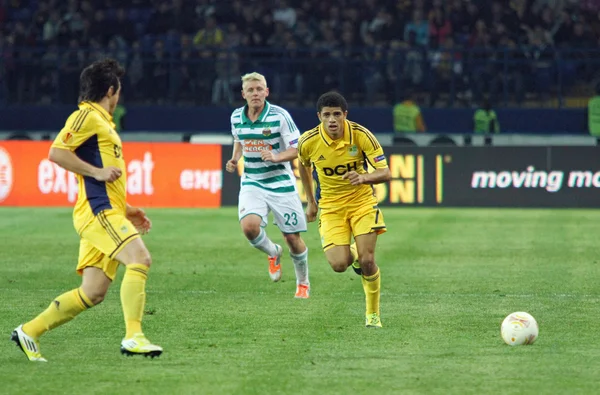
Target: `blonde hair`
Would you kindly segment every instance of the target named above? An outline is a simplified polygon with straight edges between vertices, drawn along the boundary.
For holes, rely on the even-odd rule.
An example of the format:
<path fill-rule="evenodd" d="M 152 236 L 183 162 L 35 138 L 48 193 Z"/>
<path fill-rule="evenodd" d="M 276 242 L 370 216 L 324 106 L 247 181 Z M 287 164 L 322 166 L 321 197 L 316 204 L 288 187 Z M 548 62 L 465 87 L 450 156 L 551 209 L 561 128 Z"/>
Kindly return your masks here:
<path fill-rule="evenodd" d="M 253 73 L 248 73 L 244 75 L 241 77 L 242 85 L 243 86 L 246 82 L 253 81 L 258 81 L 264 83 L 265 87 L 267 87 L 267 84 L 266 79 L 262 74 L 255 72 L 251 72 Z"/>

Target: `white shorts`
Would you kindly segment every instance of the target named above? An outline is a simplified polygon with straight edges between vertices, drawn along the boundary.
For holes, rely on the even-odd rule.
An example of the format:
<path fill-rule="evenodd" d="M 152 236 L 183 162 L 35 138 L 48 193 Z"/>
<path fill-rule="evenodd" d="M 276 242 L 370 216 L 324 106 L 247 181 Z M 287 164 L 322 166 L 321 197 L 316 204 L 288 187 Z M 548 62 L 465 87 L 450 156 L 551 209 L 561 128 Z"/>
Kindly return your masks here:
<path fill-rule="evenodd" d="M 282 233 L 291 233 L 306 232 L 307 228 L 306 218 L 300 198 L 298 194 L 286 194 L 284 195 L 265 191 L 258 188 L 245 186 L 240 189 L 238 209 L 239 220 L 249 215 L 254 214 L 262 218 L 261 226 L 265 228 L 268 224 L 268 216 L 269 212 L 273 212 L 273 223 L 278 226 Z"/>

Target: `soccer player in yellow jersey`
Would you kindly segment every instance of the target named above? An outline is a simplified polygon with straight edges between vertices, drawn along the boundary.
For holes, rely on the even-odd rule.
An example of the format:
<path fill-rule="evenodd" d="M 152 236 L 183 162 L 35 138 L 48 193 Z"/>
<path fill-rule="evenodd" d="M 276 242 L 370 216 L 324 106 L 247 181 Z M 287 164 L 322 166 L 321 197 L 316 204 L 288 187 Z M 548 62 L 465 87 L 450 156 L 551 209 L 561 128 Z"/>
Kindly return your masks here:
<path fill-rule="evenodd" d="M 314 222 L 320 207 L 319 226 L 322 246 L 328 261 L 335 272 L 344 272 L 351 264 L 362 277 L 363 288 L 366 296 L 366 327 L 381 327 L 379 303 L 380 299 L 380 271 L 375 261 L 375 251 L 377 236 L 387 230 L 371 185 L 388 181 L 391 176 L 382 148 L 372 133 L 362 126 L 346 119 L 348 106 L 344 97 L 337 92 L 329 92 L 322 95 L 317 101 L 318 117 L 321 122 L 317 127 L 304 133 L 299 140 L 298 157 L 301 164 L 299 172 L 308 200 L 306 215 L 309 222 Z M 317 185 L 316 197 L 313 189 L 312 170 L 315 170 Z M 367 173 L 367 163 L 375 169 L 372 173 Z M 354 236 L 355 244 L 351 244 L 351 236 Z"/>
<path fill-rule="evenodd" d="M 80 88 L 79 109 L 71 114 L 50 148 L 49 159 L 65 169 L 76 174 L 79 185 L 78 198 L 73 212 L 74 227 L 80 237 L 79 260 L 76 271 L 82 276 L 82 285 L 57 297 L 50 303 L 48 308 L 31 321 L 17 327 L 12 334 L 12 338 L 31 361 L 45 361 L 40 352 L 38 338 L 46 332 L 69 321 L 82 312 L 102 302 L 110 285 L 115 278 L 119 262 L 126 266 L 120 292 L 127 333 L 121 343 L 121 353 L 128 355 L 160 356 L 162 348 L 149 342 L 142 332 L 141 324 L 145 301 L 145 285 L 151 261 L 150 255 L 140 236 L 150 230 L 151 223 L 142 210 L 126 204 L 126 171 L 121 142 L 112 119 L 112 114 L 118 102 L 121 86 L 120 79 L 124 74 L 124 69 L 114 60 L 108 59 L 92 63 L 82 71 L 80 78 Z"/>

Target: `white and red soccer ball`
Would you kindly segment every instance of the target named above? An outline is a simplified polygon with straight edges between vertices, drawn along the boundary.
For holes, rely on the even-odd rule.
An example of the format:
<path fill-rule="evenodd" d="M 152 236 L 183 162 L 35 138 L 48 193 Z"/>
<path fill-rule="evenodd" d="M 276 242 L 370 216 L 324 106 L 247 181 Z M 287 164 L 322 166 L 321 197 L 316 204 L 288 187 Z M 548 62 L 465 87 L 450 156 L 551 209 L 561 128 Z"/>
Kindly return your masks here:
<path fill-rule="evenodd" d="M 507 316 L 502 323 L 501 328 L 501 335 L 505 343 L 511 346 L 522 345 L 529 345 L 534 343 L 538 336 L 539 332 L 538 324 L 533 316 L 525 312 L 514 312 Z"/>

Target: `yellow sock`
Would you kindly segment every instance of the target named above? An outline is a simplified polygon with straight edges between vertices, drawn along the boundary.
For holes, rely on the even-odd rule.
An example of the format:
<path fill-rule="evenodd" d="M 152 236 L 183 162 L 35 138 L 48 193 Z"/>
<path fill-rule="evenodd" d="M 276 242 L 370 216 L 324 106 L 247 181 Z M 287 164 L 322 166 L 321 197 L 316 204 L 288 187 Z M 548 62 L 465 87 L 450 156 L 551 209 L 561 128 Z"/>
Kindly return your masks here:
<path fill-rule="evenodd" d="M 146 293 L 145 292 L 145 286 L 149 267 L 142 264 L 130 264 L 126 266 L 126 271 L 121 286 L 120 294 L 126 327 L 126 339 L 130 338 L 136 333 L 142 333 L 141 323 L 144 310 Z"/>
<path fill-rule="evenodd" d="M 59 296 L 51 302 L 48 308 L 31 321 L 23 325 L 23 331 L 28 335 L 36 339 L 46 332 L 71 320 L 80 313 L 94 305 L 85 294 L 81 288 L 77 288 L 67 292 Z"/>
<path fill-rule="evenodd" d="M 379 316 L 380 311 L 379 307 L 380 303 L 380 273 L 379 268 L 376 273 L 370 276 L 362 275 L 362 283 L 366 298 L 366 314 L 369 315 L 376 312 Z"/>

